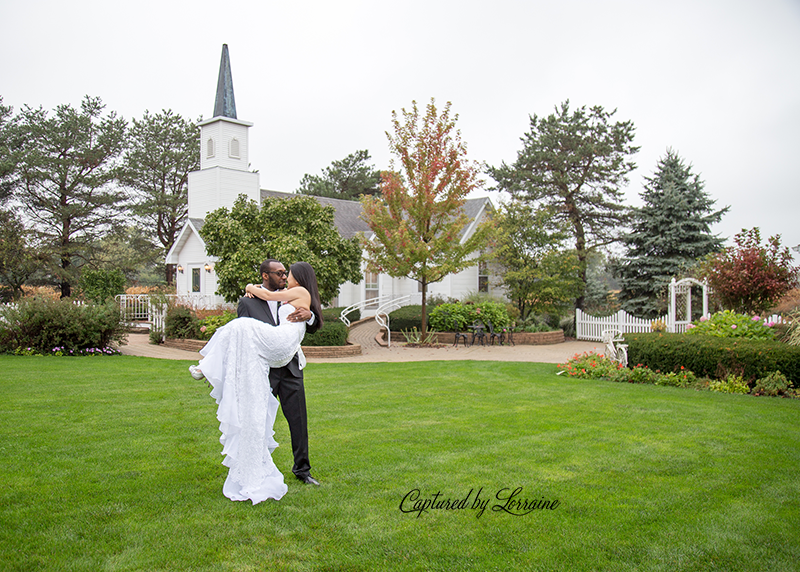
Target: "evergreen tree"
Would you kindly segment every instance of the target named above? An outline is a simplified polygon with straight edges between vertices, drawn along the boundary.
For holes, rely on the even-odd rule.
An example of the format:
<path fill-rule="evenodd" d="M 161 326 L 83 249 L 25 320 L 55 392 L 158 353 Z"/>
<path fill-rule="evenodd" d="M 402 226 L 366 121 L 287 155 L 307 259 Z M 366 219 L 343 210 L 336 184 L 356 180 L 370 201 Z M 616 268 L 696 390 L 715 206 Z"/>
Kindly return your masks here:
<path fill-rule="evenodd" d="M 76 268 L 94 257 L 93 244 L 117 221 L 124 194 L 112 185 L 117 178 L 118 162 L 124 150 L 127 123 L 113 112 L 103 115 L 104 106 L 100 98 L 85 96 L 79 110 L 69 105 L 59 105 L 51 116 L 43 108 L 33 109 L 27 106 L 20 113 L 15 129 L 19 138 L 19 147 L 16 151 L 15 197 L 37 235 L 44 252 L 51 254 L 44 267 L 59 284 L 62 297 L 69 297 L 77 275 Z"/>
<path fill-rule="evenodd" d="M 296 192 L 301 194 L 348 200 L 357 200 L 362 195 L 374 195 L 379 193 L 379 187 L 381 180 L 380 172 L 368 164 L 371 158 L 368 150 L 359 150 L 338 161 L 333 161 L 329 167 L 323 169 L 321 176 L 306 174 L 304 175 Z"/>
<path fill-rule="evenodd" d="M 686 165 L 676 152 L 668 148 L 666 155 L 660 159 L 653 177 L 647 178 L 641 196 L 645 206 L 633 209 L 632 232 L 624 236 L 623 242 L 627 250 L 626 254 L 618 263 L 616 272 L 621 286 L 620 300 L 624 310 L 638 317 L 653 319 L 664 314 L 667 308 L 666 289 L 671 279 L 694 264 L 699 258 L 722 249 L 722 240 L 711 233 L 710 226 L 719 222 L 729 207 L 716 211 L 712 210 L 715 203 L 703 189 L 704 185 L 697 174 L 692 173 L 692 165 Z"/>
<path fill-rule="evenodd" d="M 129 135 L 130 144 L 119 180 L 132 191 L 133 204 L 132 211 L 144 224 L 144 228 L 163 248 L 163 254 L 167 253 L 173 245 L 185 223 L 188 216 L 188 185 L 189 173 L 200 169 L 200 156 L 197 150 L 200 130 L 198 124 L 168 110 L 153 115 L 146 110 L 141 120 L 133 120 Z M 173 269 L 172 265 L 164 270 L 167 283 L 172 283 Z"/>
<path fill-rule="evenodd" d="M 512 165 L 503 164 L 496 168 L 489 168 L 489 173 L 498 183 L 496 189 L 507 191 L 514 197 L 551 210 L 555 219 L 568 223 L 580 265 L 579 275 L 583 285 L 587 283 L 587 267 L 589 254 L 596 249 L 616 241 L 619 228 L 627 221 L 628 209 L 623 203 L 622 186 L 628 183 L 627 175 L 636 167 L 629 157 L 639 150 L 632 145 L 635 129 L 631 121 L 611 122 L 616 111 L 607 112 L 600 105 L 588 109 L 584 106 L 571 112 L 567 100 L 550 116 L 542 118 L 533 115 L 530 119 L 531 130 L 522 137 L 523 147 Z M 576 298 L 575 306 L 583 309 L 585 298 L 583 293 Z"/>

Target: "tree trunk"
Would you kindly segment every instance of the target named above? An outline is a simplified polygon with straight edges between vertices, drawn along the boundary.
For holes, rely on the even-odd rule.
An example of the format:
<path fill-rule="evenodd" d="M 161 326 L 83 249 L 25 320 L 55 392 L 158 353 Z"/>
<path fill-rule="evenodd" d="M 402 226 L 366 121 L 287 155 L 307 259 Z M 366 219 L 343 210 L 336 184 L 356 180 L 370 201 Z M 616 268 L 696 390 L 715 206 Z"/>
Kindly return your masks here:
<path fill-rule="evenodd" d="M 419 282 L 422 286 L 421 311 L 422 315 L 421 328 L 421 335 L 423 339 L 426 334 L 427 328 L 426 303 L 427 283 L 424 279 Z"/>

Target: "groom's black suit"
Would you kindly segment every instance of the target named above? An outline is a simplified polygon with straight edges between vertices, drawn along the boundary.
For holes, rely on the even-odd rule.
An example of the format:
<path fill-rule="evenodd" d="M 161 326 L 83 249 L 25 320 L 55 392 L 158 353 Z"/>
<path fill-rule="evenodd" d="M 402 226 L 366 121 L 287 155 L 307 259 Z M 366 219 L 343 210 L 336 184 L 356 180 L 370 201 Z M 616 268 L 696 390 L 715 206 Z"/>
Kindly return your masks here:
<path fill-rule="evenodd" d="M 280 368 L 271 368 L 269 376 L 271 386 L 273 393 L 280 401 L 282 410 L 289 426 L 291 437 L 294 460 L 293 473 L 301 480 L 309 475 L 310 469 L 306 405 L 303 380 L 303 372 L 300 368 L 298 355 L 295 355 L 290 363 Z M 241 297 L 236 311 L 239 317 L 251 317 L 269 324 L 277 325 L 267 301 L 257 298 Z M 315 314 L 314 324 L 307 326 L 307 330 L 310 334 L 319 329 L 320 317 Z"/>

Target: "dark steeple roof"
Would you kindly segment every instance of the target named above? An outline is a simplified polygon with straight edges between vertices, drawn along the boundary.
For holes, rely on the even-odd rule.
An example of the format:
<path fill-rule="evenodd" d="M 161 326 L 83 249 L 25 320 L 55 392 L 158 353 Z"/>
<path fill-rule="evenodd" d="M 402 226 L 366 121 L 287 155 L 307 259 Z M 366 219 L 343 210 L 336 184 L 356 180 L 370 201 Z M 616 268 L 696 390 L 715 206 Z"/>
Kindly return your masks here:
<path fill-rule="evenodd" d="M 234 119 L 237 119 L 230 62 L 227 44 L 223 44 L 214 111 L 214 117 L 222 116 Z"/>

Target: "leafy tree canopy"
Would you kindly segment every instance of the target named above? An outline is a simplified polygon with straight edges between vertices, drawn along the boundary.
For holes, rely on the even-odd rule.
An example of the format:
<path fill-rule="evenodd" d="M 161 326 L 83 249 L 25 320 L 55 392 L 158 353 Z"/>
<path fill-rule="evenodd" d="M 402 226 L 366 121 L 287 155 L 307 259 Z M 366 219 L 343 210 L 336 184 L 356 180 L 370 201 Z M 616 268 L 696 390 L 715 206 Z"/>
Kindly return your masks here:
<path fill-rule="evenodd" d="M 516 304 L 523 320 L 531 313 L 537 314 L 548 313 L 561 316 L 564 311 L 581 292 L 580 267 L 575 252 L 562 248 L 569 235 L 563 223 L 555 222 L 554 217 L 545 209 L 535 210 L 529 203 L 513 200 L 500 208 L 497 224 L 497 235 L 493 256 L 502 269 L 502 283 L 507 289 L 509 296 Z"/>
<path fill-rule="evenodd" d="M 368 163 L 371 158 L 368 150 L 359 150 L 338 161 L 333 161 L 330 166 L 325 168 L 320 175 L 304 174 L 296 193 L 301 194 L 349 200 L 356 200 L 362 195 L 374 195 L 378 193 L 381 180 L 380 172 Z"/>
<path fill-rule="evenodd" d="M 553 114 L 543 118 L 533 115 L 530 119 L 531 130 L 522 137 L 523 146 L 513 164 L 488 169 L 497 184 L 496 189 L 509 192 L 513 197 L 548 209 L 556 219 L 568 222 L 581 268 L 581 281 L 586 284 L 586 265 L 589 251 L 615 241 L 621 227 L 627 220 L 627 209 L 624 205 L 621 187 L 629 182 L 627 176 L 636 165 L 628 158 L 639 150 L 633 146 L 634 127 L 631 121 L 611 122 L 616 110 L 608 113 L 601 105 L 588 109 L 584 106 L 571 112 L 567 100 Z M 576 298 L 576 307 L 583 308 L 583 295 Z"/>
<path fill-rule="evenodd" d="M 644 190 L 640 195 L 644 203 L 643 207 L 632 209 L 631 232 L 622 237 L 627 253 L 617 264 L 616 272 L 621 286 L 620 298 L 623 309 L 637 317 L 653 319 L 666 313 L 668 303 L 665 293 L 671 279 L 694 265 L 699 258 L 720 250 L 723 241 L 711 233 L 711 225 L 719 222 L 729 207 L 713 211 L 714 202 L 703 189 L 703 182 L 675 152 L 668 148 L 666 156 L 660 159 L 654 176 L 646 178 Z"/>
<path fill-rule="evenodd" d="M 735 246 L 727 247 L 721 252 L 708 256 L 702 265 L 701 275 L 707 279 L 709 284 L 725 309 L 749 314 L 765 312 L 773 307 L 781 298 L 798 284 L 798 268 L 793 266 L 791 253 L 787 247 L 781 248 L 779 235 L 768 238 L 766 245 L 762 245 L 759 228 L 744 230 L 734 237 Z"/>
<path fill-rule="evenodd" d="M 395 277 L 408 277 L 418 281 L 422 288 L 422 333 L 427 329 L 426 304 L 427 286 L 477 263 L 474 254 L 486 246 L 492 229 L 490 222 L 481 223 L 470 237 L 461 236 L 468 220 L 462 209 L 470 192 L 481 187 L 477 165 L 467 160 L 466 147 L 455 125 L 458 115 L 450 116 L 451 103 L 447 103 L 440 115 L 432 98 L 422 117 L 414 101 L 410 110 L 402 109 L 402 118 L 392 111 L 393 134 L 387 133 L 390 149 L 400 162 L 398 171 L 393 160 L 389 171 L 382 173 L 381 196 L 365 196 L 361 199 L 364 210 L 364 218 L 375 236 L 370 240 L 363 240 L 370 271 L 383 272 Z"/>
<path fill-rule="evenodd" d="M 348 281 L 355 283 L 361 282 L 361 250 L 356 239 L 343 239 L 334 226 L 334 209 L 330 206 L 322 206 L 314 197 L 299 196 L 289 199 L 267 198 L 260 208 L 254 201 L 248 201 L 242 194 L 231 209 L 222 208 L 208 214 L 201 232 L 209 254 L 218 258 L 215 269 L 218 277 L 218 293 L 231 303 L 239 299 L 248 283 L 262 283 L 258 268 L 264 260 L 271 258 L 281 261 L 287 266 L 298 261 L 308 262 L 314 268 L 318 281 L 323 305 L 328 303 L 338 294 L 339 286 Z"/>

